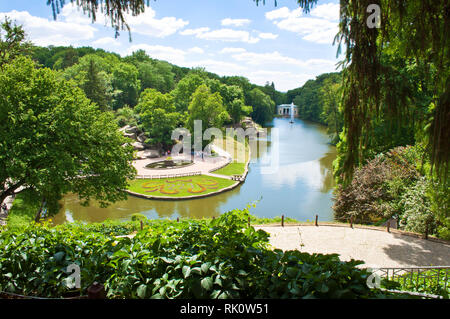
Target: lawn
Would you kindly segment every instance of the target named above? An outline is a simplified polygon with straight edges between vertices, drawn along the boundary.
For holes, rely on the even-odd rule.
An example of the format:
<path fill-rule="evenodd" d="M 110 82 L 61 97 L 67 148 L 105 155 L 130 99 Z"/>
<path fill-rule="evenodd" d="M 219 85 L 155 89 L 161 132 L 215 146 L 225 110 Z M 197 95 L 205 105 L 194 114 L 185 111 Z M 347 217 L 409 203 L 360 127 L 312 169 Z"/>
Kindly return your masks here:
<path fill-rule="evenodd" d="M 199 176 L 194 176 L 163 179 L 138 179 L 130 181 L 130 185 L 128 189 L 133 192 L 151 196 L 176 197 L 185 197 L 209 194 L 230 186 L 236 183 L 232 180 L 202 175 Z"/>
<path fill-rule="evenodd" d="M 30 190 L 25 190 L 17 195 L 8 214 L 7 221 L 8 228 L 10 229 L 19 227 L 24 226 L 34 221 L 36 214 L 40 207 L 41 203 L 40 199 Z"/>
<path fill-rule="evenodd" d="M 223 141 L 223 144 L 221 145 L 219 143 L 215 142 L 218 146 L 223 146 L 227 151 L 234 148 L 233 161 L 229 164 L 224 167 L 213 172 L 213 173 L 223 175 L 229 176 L 236 175 L 243 175 L 245 171 L 246 163 L 249 159 L 249 150 L 248 145 L 245 145 L 245 163 L 238 162 L 238 148 L 240 143 L 229 136 L 226 136 Z"/>

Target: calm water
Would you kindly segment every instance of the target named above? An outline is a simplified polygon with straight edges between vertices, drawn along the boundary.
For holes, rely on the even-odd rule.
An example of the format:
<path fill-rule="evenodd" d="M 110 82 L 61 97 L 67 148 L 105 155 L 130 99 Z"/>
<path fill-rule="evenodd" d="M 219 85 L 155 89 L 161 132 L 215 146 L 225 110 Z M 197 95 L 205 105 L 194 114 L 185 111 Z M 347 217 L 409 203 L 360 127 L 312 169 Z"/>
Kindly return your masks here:
<path fill-rule="evenodd" d="M 179 201 L 163 201 L 142 199 L 129 196 L 128 200 L 116 203 L 106 208 L 100 208 L 92 202 L 90 207 L 84 207 L 79 204 L 76 196 L 68 195 L 60 202 L 63 206 L 60 212 L 54 218 L 55 223 L 60 223 L 76 220 L 86 222 L 97 222 L 109 219 L 127 220 L 135 213 L 141 213 L 152 219 L 186 217 L 199 218 L 216 216 L 235 208 L 244 208 L 248 204 L 260 199 L 255 208 L 250 209 L 252 213 L 260 217 L 272 217 L 284 215 L 302 221 L 313 220 L 315 215 L 319 214 L 319 219 L 323 221 L 331 221 L 333 217 L 332 208 L 332 190 L 334 186 L 332 175 L 332 163 L 336 156 L 336 148 L 328 144 L 328 137 L 324 128 L 318 125 L 296 119 L 292 125 L 288 119 L 274 119 L 268 130 L 268 147 L 253 153 L 248 175 L 245 183 L 231 191 L 207 198 Z M 274 160 L 276 152 L 280 155 L 278 168 L 267 174 L 268 161 Z M 277 134 L 272 128 L 279 130 Z M 274 136 L 278 135 L 278 141 Z"/>

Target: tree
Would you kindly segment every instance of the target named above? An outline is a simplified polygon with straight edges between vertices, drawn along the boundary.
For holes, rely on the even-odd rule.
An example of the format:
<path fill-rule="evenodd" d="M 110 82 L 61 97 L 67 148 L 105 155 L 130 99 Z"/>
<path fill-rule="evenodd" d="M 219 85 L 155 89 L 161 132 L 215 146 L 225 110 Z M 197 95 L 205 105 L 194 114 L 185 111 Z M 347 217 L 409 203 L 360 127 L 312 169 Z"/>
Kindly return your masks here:
<path fill-rule="evenodd" d="M 63 81 L 55 71 L 45 68 L 38 68 L 29 58 L 19 57 L 0 70 L 0 202 L 17 191 L 21 187 L 31 188 L 43 198 L 43 202 L 54 202 L 67 192 L 74 192 L 87 203 L 92 197 L 104 205 L 119 200 L 126 199 L 126 194 L 121 190 L 127 187 L 127 179 L 133 178 L 135 171 L 132 165 L 133 151 L 131 146 L 122 146 L 127 140 L 118 132 L 113 114 L 109 112 L 102 112 L 86 98 L 82 91 L 71 81 Z"/>
<path fill-rule="evenodd" d="M 200 75 L 196 73 L 190 73 L 186 76 L 180 80 L 176 87 L 171 93 L 173 96 L 176 109 L 179 112 L 186 112 L 191 101 L 192 94 L 196 91 L 198 87 L 205 83 L 205 79 Z"/>
<path fill-rule="evenodd" d="M 115 91 L 117 91 L 113 107 L 117 109 L 126 105 L 133 106 L 137 105 L 138 96 L 140 89 L 140 82 L 138 78 L 138 71 L 134 65 L 128 63 L 120 62 L 114 66 L 112 73 L 112 85 Z"/>
<path fill-rule="evenodd" d="M 8 17 L 6 17 L 0 28 L 0 69 L 5 64 L 11 61 L 18 56 L 22 54 L 28 53 L 31 49 L 31 45 L 29 42 L 25 42 L 25 33 L 22 27 L 15 24 L 13 25 L 11 21 Z"/>
<path fill-rule="evenodd" d="M 328 127 L 328 132 L 332 137 L 332 143 L 335 144 L 339 141 L 339 133 L 341 132 L 343 125 L 343 117 L 341 112 L 339 108 L 339 103 L 341 99 L 340 95 L 341 93 L 341 83 L 335 83 L 330 79 L 326 79 L 321 89 L 321 94 L 320 98 L 323 106 L 321 117 Z"/>
<path fill-rule="evenodd" d="M 71 46 L 66 49 L 61 51 L 60 52 L 60 53 L 54 56 L 52 60 L 56 59 L 56 60 L 53 65 L 54 70 L 55 69 L 61 69 L 63 70 L 74 65 L 74 64 L 78 63 L 79 58 L 78 51 L 76 50 Z"/>
<path fill-rule="evenodd" d="M 102 110 L 106 110 L 109 105 L 111 101 L 110 87 L 110 83 L 108 83 L 107 77 L 105 73 L 102 74 L 93 60 L 89 60 L 89 67 L 86 74 L 84 83 L 81 85 L 83 90 L 88 98 L 92 101 L 98 104 Z"/>
<path fill-rule="evenodd" d="M 192 96 L 192 98 L 188 108 L 189 114 L 187 121 L 187 127 L 193 134 L 194 130 L 194 120 L 202 120 L 202 135 L 205 130 L 213 127 L 221 129 L 225 121 L 229 120 L 229 116 L 224 106 L 223 105 L 222 98 L 218 92 L 212 94 L 208 86 L 203 84 L 199 86 Z M 202 144 L 203 148 L 209 142 L 203 140 Z"/>
<path fill-rule="evenodd" d="M 262 125 L 272 120 L 274 115 L 275 109 L 275 104 L 270 97 L 260 90 L 260 89 L 256 88 L 251 90 L 249 94 L 250 104 L 253 109 L 251 116 L 256 122 Z"/>
<path fill-rule="evenodd" d="M 113 101 L 114 95 L 113 88 L 111 83 L 112 79 L 112 75 L 107 73 L 111 69 L 106 60 L 94 54 L 89 54 L 80 59 L 80 62 L 68 68 L 64 72 L 65 79 L 74 79 L 78 85 L 83 90 L 85 94 L 91 101 L 96 103 L 103 110 L 110 108 Z"/>
<path fill-rule="evenodd" d="M 124 106 L 124 107 L 117 110 L 116 113 L 116 121 L 120 127 L 122 127 L 126 125 L 136 126 L 138 123 L 138 117 L 139 117 L 135 110 L 136 109 L 131 108 L 128 106 Z"/>
<path fill-rule="evenodd" d="M 172 71 L 172 67 L 169 63 L 162 61 L 155 61 L 153 62 L 142 62 L 137 64 L 138 71 L 142 89 L 151 88 L 156 89 L 161 92 L 166 93 L 170 92 L 174 87 L 174 79 L 175 75 Z"/>
<path fill-rule="evenodd" d="M 173 101 L 173 97 L 169 94 L 163 94 L 153 89 L 145 89 L 142 93 L 138 104 L 135 109 L 139 114 L 142 128 L 148 138 L 145 142 L 149 144 L 161 147 L 168 150 L 174 142 L 171 137 L 173 130 L 183 122 L 183 117 L 180 113 L 176 112 Z"/>

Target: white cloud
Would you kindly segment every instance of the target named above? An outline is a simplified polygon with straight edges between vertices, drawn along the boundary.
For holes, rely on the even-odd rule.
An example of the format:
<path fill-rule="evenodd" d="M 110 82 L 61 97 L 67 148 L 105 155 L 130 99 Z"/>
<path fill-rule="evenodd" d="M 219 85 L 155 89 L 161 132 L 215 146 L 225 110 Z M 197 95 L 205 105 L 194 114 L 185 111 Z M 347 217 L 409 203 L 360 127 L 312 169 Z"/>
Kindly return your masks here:
<path fill-rule="evenodd" d="M 313 16 L 321 18 L 332 21 L 338 21 L 339 19 L 340 5 L 338 4 L 329 3 L 327 4 L 319 5 L 311 10 L 310 14 Z"/>
<path fill-rule="evenodd" d="M 171 47 L 167 46 L 155 45 L 142 44 L 138 44 L 130 47 L 123 55 L 128 55 L 138 50 L 142 50 L 146 51 L 149 56 L 153 58 L 170 62 L 177 65 L 184 66 L 186 62 L 185 59 L 186 51 Z"/>
<path fill-rule="evenodd" d="M 283 55 L 277 51 L 272 52 L 262 53 L 249 52 L 245 52 L 233 54 L 232 57 L 237 61 L 246 63 L 248 65 L 268 68 L 269 67 L 273 67 L 277 68 L 282 66 L 291 68 L 295 67 L 304 69 L 315 70 L 322 73 L 328 72 L 332 72 L 335 68 L 336 62 L 328 60 L 320 59 L 311 59 L 305 60 L 297 59 Z"/>
<path fill-rule="evenodd" d="M 14 10 L 9 12 L 0 12 L 0 17 L 8 16 L 10 18 L 18 24 L 22 25 L 28 37 L 34 44 L 42 46 L 55 45 L 67 46 L 72 45 L 76 46 L 79 41 L 89 40 L 94 38 L 94 34 L 98 30 L 91 25 L 86 25 L 78 19 L 72 18 L 69 22 L 64 20 L 64 18 L 60 21 L 49 20 L 44 18 L 33 16 L 28 11 L 18 11 Z M 67 10 L 62 12 L 67 14 L 68 8 Z"/>
<path fill-rule="evenodd" d="M 274 39 L 278 38 L 278 35 L 277 34 L 269 33 L 259 33 L 259 37 L 262 39 Z"/>
<path fill-rule="evenodd" d="M 133 16 L 130 14 L 125 14 L 125 19 L 130 27 L 132 32 L 144 35 L 161 38 L 166 37 L 175 33 L 189 24 L 189 22 L 179 18 L 173 17 L 164 17 L 160 19 L 156 19 L 156 13 L 151 7 L 146 7 L 145 12 L 137 16 Z"/>
<path fill-rule="evenodd" d="M 193 61 L 186 64 L 193 67 L 205 67 L 207 71 L 211 72 L 216 73 L 223 76 L 228 75 L 229 76 L 239 74 L 244 74 L 249 71 L 243 66 L 235 63 L 220 61 L 222 60 L 205 59 L 207 60 Z"/>
<path fill-rule="evenodd" d="M 224 26 L 232 26 L 239 27 L 247 25 L 251 23 L 251 20 L 247 19 L 236 19 L 226 18 L 221 21 L 221 24 Z"/>
<path fill-rule="evenodd" d="M 266 11 L 265 17 L 269 20 L 273 20 L 283 18 L 291 18 L 300 17 L 302 14 L 302 9 L 300 8 L 291 11 L 286 7 L 282 7 L 282 8 L 267 12 Z"/>
<path fill-rule="evenodd" d="M 107 48 L 113 46 L 117 47 L 121 45 L 119 40 L 116 39 L 111 37 L 104 37 L 92 42 L 92 44 L 94 47 Z"/>
<path fill-rule="evenodd" d="M 277 66 L 281 65 L 300 66 L 302 67 L 305 66 L 305 62 L 292 58 L 284 56 L 278 52 L 274 51 L 275 52 L 265 53 L 243 52 L 232 55 L 233 58 L 238 61 L 243 62 L 249 65 L 256 66 L 273 66 L 273 65 Z"/>
<path fill-rule="evenodd" d="M 278 28 L 299 34 L 304 40 L 321 44 L 330 44 L 334 41 L 334 36 L 338 33 L 339 5 L 330 3 L 317 6 L 310 11 L 310 16 L 306 17 L 302 15 L 302 12 L 297 9 L 291 11 L 286 7 L 266 13 L 266 18 L 273 21 L 273 22 Z"/>
<path fill-rule="evenodd" d="M 194 35 L 200 39 L 213 41 L 234 42 L 256 43 L 261 39 L 254 37 L 252 37 L 249 32 L 240 30 L 236 30 L 225 28 L 210 31 L 209 28 L 200 28 L 196 29 L 189 29 L 179 33 L 182 35 Z"/>
<path fill-rule="evenodd" d="M 192 47 L 194 48 L 191 48 L 187 51 L 190 53 L 203 54 L 204 52 L 205 51 L 201 48 L 197 47 Z"/>
<path fill-rule="evenodd" d="M 246 52 L 246 49 L 242 48 L 228 47 L 224 48 L 219 52 L 223 54 L 236 53 Z"/>
<path fill-rule="evenodd" d="M 211 29 L 207 27 L 203 27 L 201 28 L 191 29 L 187 29 L 180 32 L 181 35 L 197 35 L 202 33 L 207 32 Z"/>

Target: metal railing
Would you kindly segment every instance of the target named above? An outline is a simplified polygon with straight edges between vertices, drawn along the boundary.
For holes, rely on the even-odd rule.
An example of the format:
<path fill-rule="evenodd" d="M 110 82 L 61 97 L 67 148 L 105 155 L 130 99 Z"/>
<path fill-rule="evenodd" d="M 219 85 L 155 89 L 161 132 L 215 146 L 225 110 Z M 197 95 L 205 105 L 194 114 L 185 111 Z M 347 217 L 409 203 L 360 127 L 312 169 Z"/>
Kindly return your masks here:
<path fill-rule="evenodd" d="M 173 178 L 180 177 L 197 176 L 202 174 L 202 172 L 201 171 L 197 171 L 195 172 L 181 173 L 175 174 L 171 174 L 151 175 L 136 175 L 135 179 L 154 179 Z"/>
<path fill-rule="evenodd" d="M 380 268 L 372 269 L 373 273 L 374 273 L 385 279 L 403 284 L 404 287 L 418 287 L 422 284 L 429 287 L 438 287 L 445 290 L 449 287 L 450 275 L 450 266 L 424 266 L 420 267 L 409 267 L 387 268 Z"/>

